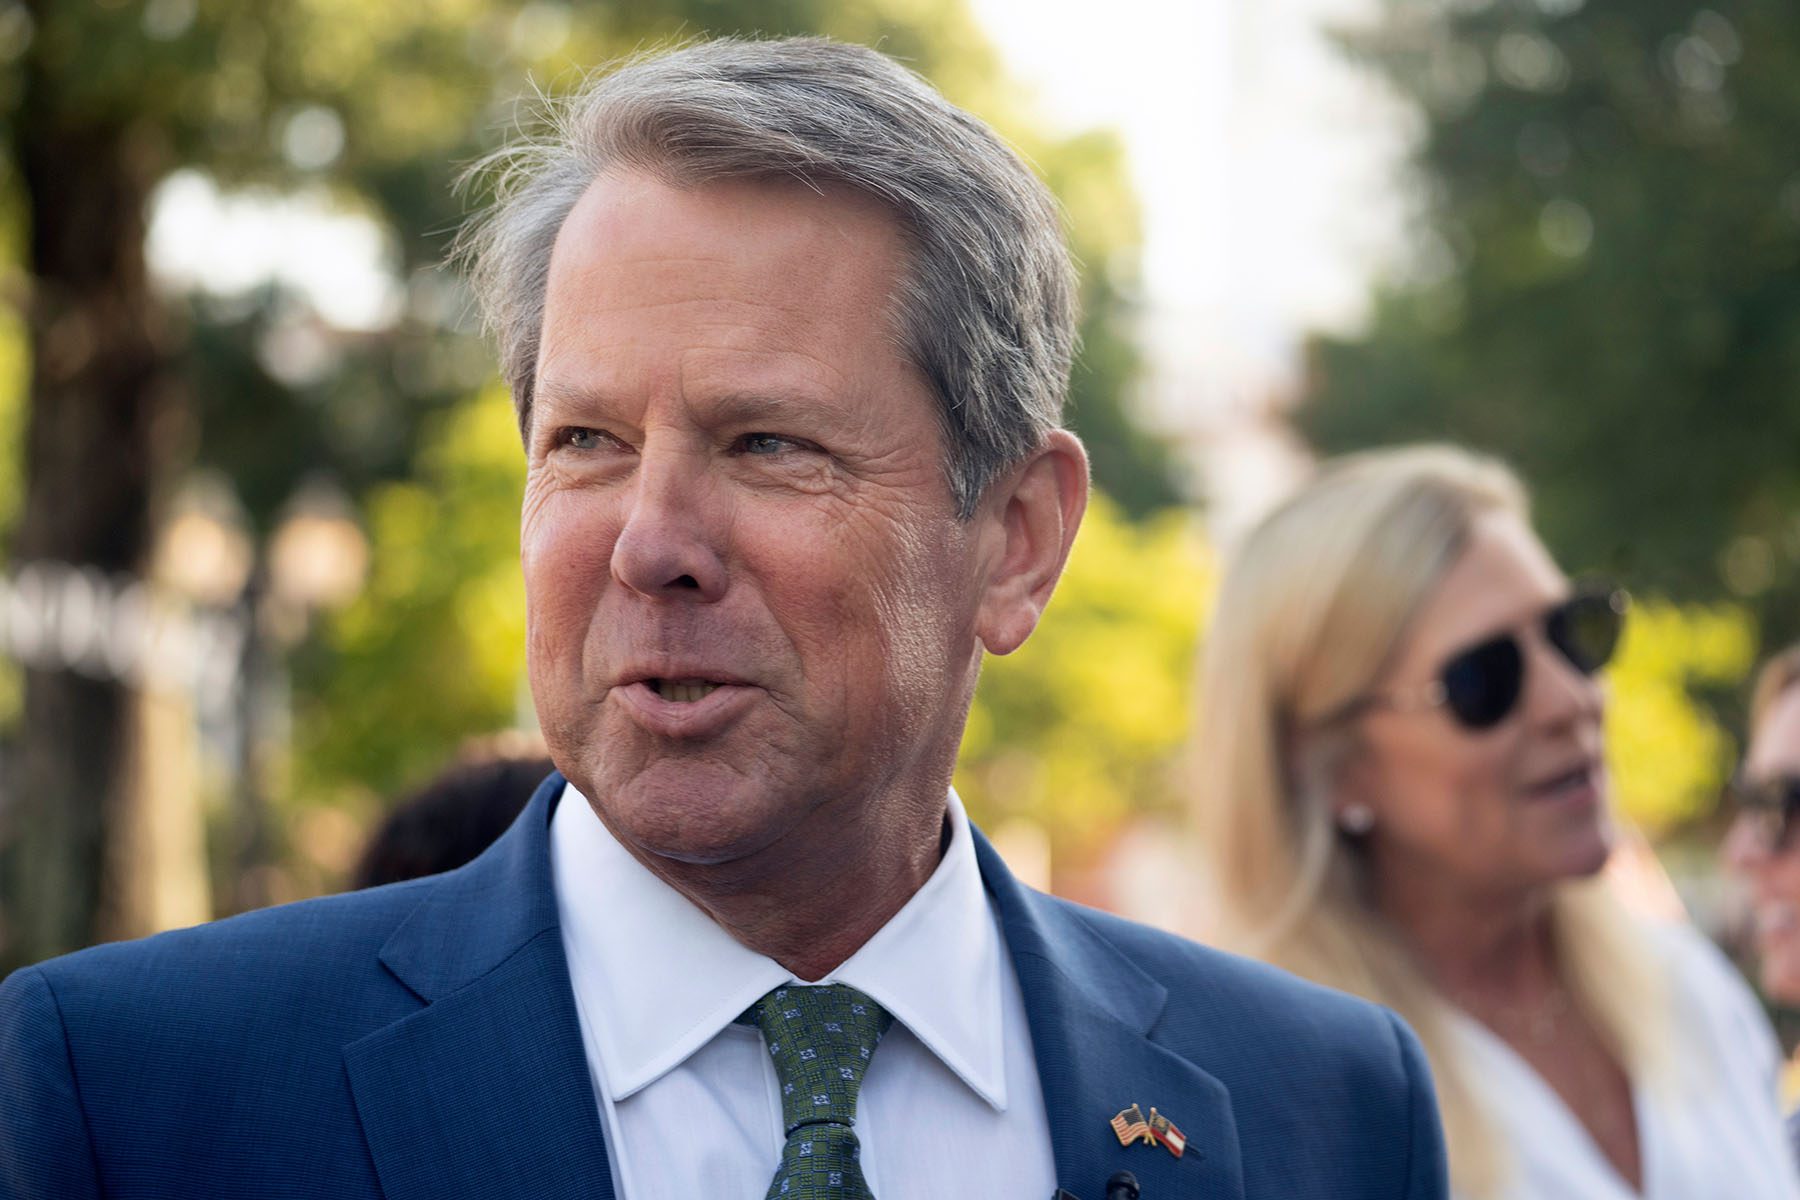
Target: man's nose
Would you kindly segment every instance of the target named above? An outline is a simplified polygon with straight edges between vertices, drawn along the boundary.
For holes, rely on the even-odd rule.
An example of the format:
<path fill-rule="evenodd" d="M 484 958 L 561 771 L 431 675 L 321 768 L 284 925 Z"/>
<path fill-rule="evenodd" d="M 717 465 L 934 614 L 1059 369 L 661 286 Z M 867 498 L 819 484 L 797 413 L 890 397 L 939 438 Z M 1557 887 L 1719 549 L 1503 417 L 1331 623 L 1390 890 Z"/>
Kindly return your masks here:
<path fill-rule="evenodd" d="M 719 484 L 700 456 L 682 449 L 645 448 L 636 472 L 623 525 L 612 549 L 611 574 L 623 585 L 646 596 L 669 599 L 688 598 L 709 603 L 723 597 L 727 582 L 725 559 L 729 521 Z"/>

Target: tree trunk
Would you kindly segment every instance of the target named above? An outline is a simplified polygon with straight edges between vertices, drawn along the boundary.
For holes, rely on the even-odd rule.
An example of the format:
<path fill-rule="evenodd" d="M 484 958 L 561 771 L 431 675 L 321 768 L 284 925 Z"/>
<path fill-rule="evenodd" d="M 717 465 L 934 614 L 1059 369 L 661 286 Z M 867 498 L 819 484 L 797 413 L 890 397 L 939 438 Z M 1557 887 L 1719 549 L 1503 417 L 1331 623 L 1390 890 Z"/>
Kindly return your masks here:
<path fill-rule="evenodd" d="M 57 73 L 77 68 L 56 63 L 41 35 L 25 58 L 24 90 L 12 135 L 28 213 L 31 290 L 28 319 L 31 363 L 24 502 L 9 556 L 14 570 L 36 561 L 92 567 L 110 576 L 140 575 L 148 549 L 160 442 L 166 441 L 167 354 L 143 256 L 145 207 L 156 155 L 122 115 L 74 110 Z M 0 896 L 9 915 L 0 960 L 26 963 L 101 939 L 107 918 L 109 839 L 118 807 L 128 794 L 134 702 L 125 685 L 60 669 L 28 670 L 0 853 Z M 37 4 L 40 22 L 56 18 Z"/>

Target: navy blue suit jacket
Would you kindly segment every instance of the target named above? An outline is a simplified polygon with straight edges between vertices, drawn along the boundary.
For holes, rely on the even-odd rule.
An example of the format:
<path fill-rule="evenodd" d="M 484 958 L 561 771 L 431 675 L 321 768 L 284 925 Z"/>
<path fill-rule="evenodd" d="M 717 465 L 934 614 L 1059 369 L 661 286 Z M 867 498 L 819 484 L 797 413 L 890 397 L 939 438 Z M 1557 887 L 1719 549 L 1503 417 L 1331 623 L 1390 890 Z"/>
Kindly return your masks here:
<path fill-rule="evenodd" d="M 414 1200 L 612 1198 L 603 1129 L 577 1023 L 550 874 L 547 823 L 564 781 L 553 774 L 510 831 L 476 862 L 441 876 L 281 907 L 136 942 L 101 946 L 13 973 L 0 988 L 0 1196 L 7 1200 L 228 1197 Z M 1083 1200 L 1102 1200 L 1106 1178 L 1122 1168 L 1137 1174 L 1145 1200 L 1213 1200 L 1436 1200 L 1447 1195 L 1442 1141 L 1428 1074 L 1414 1036 L 1388 1012 L 1264 967 L 1025 889 L 978 837 L 980 867 L 1024 994 L 1061 1185 Z M 1120 1146 L 1108 1120 L 1132 1102 L 1168 1114 L 1189 1140 L 1180 1160 L 1157 1145 Z"/>

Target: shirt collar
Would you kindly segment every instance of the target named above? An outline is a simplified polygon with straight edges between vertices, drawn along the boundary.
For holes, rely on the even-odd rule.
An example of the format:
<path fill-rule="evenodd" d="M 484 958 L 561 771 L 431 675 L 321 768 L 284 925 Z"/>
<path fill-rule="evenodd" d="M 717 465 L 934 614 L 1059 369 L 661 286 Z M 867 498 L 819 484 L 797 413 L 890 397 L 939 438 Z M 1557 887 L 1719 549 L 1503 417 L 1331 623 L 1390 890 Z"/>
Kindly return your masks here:
<path fill-rule="evenodd" d="M 696 906 L 633 858 L 599 821 L 585 797 L 569 784 L 551 822 L 553 876 L 577 999 L 597 1017 L 591 1023 L 602 1061 L 603 1084 L 616 1103 L 652 1083 L 713 1039 L 757 999 L 777 986 L 798 981 L 775 961 L 742 945 Z M 966 813 L 953 789 L 947 797 L 951 837 L 942 859 L 929 879 L 879 931 L 822 982 L 843 982 L 872 996 L 993 1109 L 1006 1109 L 1000 934 L 982 885 Z"/>

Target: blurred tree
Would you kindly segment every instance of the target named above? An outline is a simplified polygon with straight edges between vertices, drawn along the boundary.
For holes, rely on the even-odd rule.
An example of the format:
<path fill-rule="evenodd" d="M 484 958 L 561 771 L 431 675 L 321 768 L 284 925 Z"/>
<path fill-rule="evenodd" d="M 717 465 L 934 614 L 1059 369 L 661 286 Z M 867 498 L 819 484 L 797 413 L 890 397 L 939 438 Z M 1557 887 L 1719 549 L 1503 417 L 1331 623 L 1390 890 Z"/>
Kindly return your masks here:
<path fill-rule="evenodd" d="M 1094 131 L 1051 146 L 1026 147 L 1067 209 L 1071 245 L 1080 266 L 1081 347 L 1071 378 L 1068 419 L 1088 448 L 1094 481 L 1135 521 L 1180 504 L 1185 486 L 1169 442 L 1138 424 L 1130 402 L 1141 367 L 1141 353 L 1133 336 L 1132 321 L 1137 311 L 1141 236 L 1135 199 L 1129 191 L 1122 143 L 1112 132 Z"/>
<path fill-rule="evenodd" d="M 360 427 L 323 406 L 301 422 L 280 419 L 328 390 L 283 385 L 216 352 L 234 326 L 256 328 L 293 307 L 273 294 L 232 314 L 174 311 L 151 287 L 143 253 L 151 190 L 178 164 L 197 164 L 215 179 L 295 188 L 312 179 L 368 206 L 406 205 L 400 266 L 435 256 L 435 244 L 416 235 L 455 212 L 444 185 L 486 95 L 477 84 L 493 72 L 443 69 L 470 60 L 469 5 L 428 3 L 397 10 L 286 0 L 250 6 L 194 0 L 99 0 L 95 3 L 0 0 L 0 155 L 0 187 L 23 228 L 30 372 L 24 505 L 10 539 L 13 559 L 69 562 L 123 575 L 140 571 L 159 500 L 193 458 L 218 462 L 237 481 L 257 519 L 266 522 L 301 472 L 324 465 L 355 477 L 359 468 L 405 465 L 408 389 L 388 387 Z M 109 830 L 124 791 L 131 702 L 123 685 L 42 669 L 28 675 L 0 851 L 16 942 L 5 957 L 26 959 L 94 940 Z M 339 444 L 321 453 L 322 428 Z M 358 122 L 352 146 L 344 113 Z M 297 425 L 315 436 L 288 437 Z"/>
<path fill-rule="evenodd" d="M 1043 624 L 1023 648 L 1008 657 L 987 659 L 965 735 L 956 782 L 975 819 L 993 825 L 1022 816 L 1046 828 L 1057 870 L 1080 872 L 1105 850 L 1130 815 L 1170 805 L 1175 795 L 1168 773 L 1192 725 L 1191 685 L 1202 622 L 1202 599 L 1212 593 L 1215 564 L 1191 514 L 1174 510 L 1134 525 L 1104 493 L 1096 493 Z"/>
<path fill-rule="evenodd" d="M 5 159 L 0 157 L 0 530 L 10 529 L 16 517 L 22 493 L 22 438 L 28 374 L 27 348 L 22 299 L 28 282 L 22 267 L 23 251 L 18 239 L 22 233 L 15 188 L 8 186 L 9 175 Z"/>
<path fill-rule="evenodd" d="M 436 773 L 469 734 L 509 727 L 524 703 L 525 607 L 518 558 L 518 518 L 525 470 L 510 397 L 497 383 L 428 424 L 413 473 L 374 489 L 366 504 L 373 572 L 363 594 L 331 623 L 327 636 L 300 662 L 301 704 L 293 767 L 296 802 L 332 803 L 367 812 L 380 797 L 393 797 Z"/>
<path fill-rule="evenodd" d="M 0 136 L 7 197 L 19 197 L 28 288 L 24 300 L 29 361 L 24 498 L 11 535 L 11 555 L 20 560 L 60 560 L 114 573 L 136 573 L 148 548 L 154 461 L 168 437 L 171 387 L 167 327 L 150 287 L 142 255 L 145 202 L 164 152 L 153 122 L 111 85 L 120 73 L 116 16 L 92 6 L 9 2 L 0 11 L 0 58 L 16 65 L 0 74 Z M 91 940 L 99 911 L 107 824 L 123 790 L 131 708 L 124 687 L 61 670 L 27 671 L 14 762 L 9 762 L 3 870 L 9 934 L 25 957 Z"/>
<path fill-rule="evenodd" d="M 1752 664 L 1756 637 L 1752 619 L 1740 605 L 1678 606 L 1662 602 L 1641 602 L 1633 607 L 1618 655 L 1607 671 L 1607 755 L 1619 806 L 1653 841 L 1677 826 L 1709 812 L 1733 764 L 1736 747 L 1710 711 L 1693 697 L 1695 687 L 1737 690 Z"/>
<path fill-rule="evenodd" d="M 1298 424 L 1328 452 L 1403 439 L 1448 438 L 1500 453 L 1533 485 L 1540 527 L 1563 562 L 1617 573 L 1638 587 L 1686 599 L 1741 598 L 1773 640 L 1800 636 L 1800 7 L 1787 0 L 1489 0 L 1449 4 L 1389 0 L 1380 24 L 1346 41 L 1414 104 L 1421 126 L 1416 163 L 1423 191 L 1414 263 L 1382 291 L 1365 335 L 1315 341 Z"/>
<path fill-rule="evenodd" d="M 1142 514 L 1178 498 L 1166 447 L 1137 431 L 1127 412 L 1136 354 L 1124 329 L 1136 283 L 1136 223 L 1116 141 L 1098 134 L 1063 140 L 1035 134 L 1032 113 L 1007 96 L 997 62 L 960 0 L 627 0 L 601 7 L 536 0 L 427 0 L 397 7 L 326 0 L 0 1 L 0 232 L 20 231 L 21 299 L 28 364 L 22 496 L 7 552 L 15 564 L 44 558 L 130 575 L 141 571 L 160 505 L 191 466 L 229 477 L 257 533 L 266 533 L 301 480 L 323 471 L 366 504 L 380 554 L 403 543 L 423 487 L 441 508 L 463 501 L 432 489 L 488 486 L 485 476 L 419 433 L 476 419 L 456 410 L 492 376 L 491 353 L 473 337 L 461 286 L 437 267 L 461 213 L 453 176 L 503 134 L 530 75 L 554 90 L 578 83 L 582 67 L 663 37 L 732 32 L 821 32 L 882 46 L 999 124 L 1062 190 L 1083 262 L 1086 354 L 1076 378 L 1076 420 L 1092 444 L 1098 474 Z M 0 826 L 0 903 L 14 915 L 0 960 L 25 961 L 95 940 L 104 899 L 111 819 L 126 792 L 132 699 L 122 685 L 47 670 L 26 674 Z M 405 619 L 440 603 L 468 618 L 463 591 L 428 570 L 378 582 L 377 597 L 307 653 L 296 703 L 304 737 L 294 778 L 316 796 L 381 786 L 447 752 L 472 726 L 512 711 L 514 683 L 475 671 L 445 693 L 442 649 L 416 637 Z M 228 210 L 236 203 L 260 210 L 270 238 L 296 236 L 300 226 L 268 220 L 283 211 L 350 214 L 374 242 L 377 271 L 352 329 L 294 279 L 229 280 Z M 186 220 L 208 222 L 220 248 L 193 279 L 158 290 L 144 258 L 147 222 L 174 209 L 187 197 Z M 391 727 L 327 705 L 400 696 L 462 695 L 431 724 L 390 703 Z M 472 530 L 458 560 L 478 590 L 514 553 Z M 464 645 L 509 636 L 490 624 L 463 627 Z"/>
<path fill-rule="evenodd" d="M 0 299 L 0 530 L 10 529 L 15 518 L 22 489 L 20 470 L 27 367 L 24 325 L 13 308 Z M 0 731 L 16 723 L 22 702 L 22 675 L 16 665 L 0 653 Z M 15 267 L 18 257 L 0 234 L 0 297 L 23 286 L 22 273 Z M 6 557 L 4 544 L 0 544 L 0 569 L 4 568 Z M 4 807 L 6 789 L 0 786 L 0 808 Z M 0 776 L 8 769 L 0 756 Z M 0 755 L 4 755 L 4 740 L 0 738 Z M 0 230 L 8 224 L 0 215 Z M 4 828 L 4 817 L 0 814 L 0 828 Z M 0 213 L 6 205 L 0 200 Z"/>

